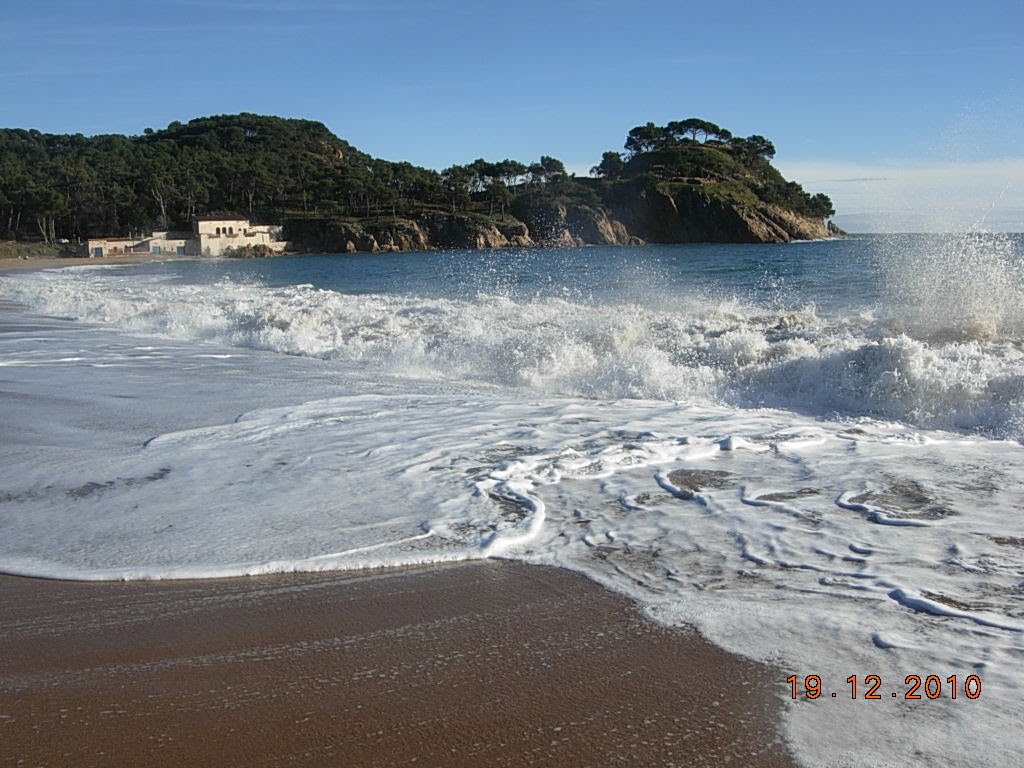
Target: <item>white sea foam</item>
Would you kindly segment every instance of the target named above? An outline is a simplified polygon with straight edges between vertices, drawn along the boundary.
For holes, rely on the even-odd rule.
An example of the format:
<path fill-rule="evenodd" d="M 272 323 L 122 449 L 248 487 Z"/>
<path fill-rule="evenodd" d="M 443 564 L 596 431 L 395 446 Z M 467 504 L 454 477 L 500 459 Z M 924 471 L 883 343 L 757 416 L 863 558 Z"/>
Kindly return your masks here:
<path fill-rule="evenodd" d="M 175 285 L 156 278 L 126 280 L 115 272 L 96 271 L 86 279 L 65 269 L 0 284 L 0 295 L 48 314 L 110 324 L 127 331 L 183 340 L 215 341 L 230 345 L 367 365 L 396 374 L 523 388 L 544 394 L 605 398 L 684 399 L 697 402 L 790 409 L 811 415 L 868 416 L 899 420 L 925 428 L 976 430 L 997 437 L 1024 437 L 1024 335 L 1009 320 L 1010 307 L 1000 305 L 1005 333 L 987 332 L 981 338 L 964 336 L 966 325 L 959 325 L 958 337 L 940 341 L 909 335 L 906 323 L 894 332 L 892 322 L 861 314 L 823 321 L 812 307 L 784 314 L 732 301 L 686 300 L 676 311 L 633 305 L 585 305 L 552 298 L 523 301 L 483 294 L 474 301 L 382 295 L 349 295 L 307 286 L 269 288 L 258 284 L 223 281 L 210 285 Z"/>
<path fill-rule="evenodd" d="M 500 556 L 573 568 L 639 601 L 659 622 L 691 624 L 721 646 L 780 666 L 779 695 L 787 696 L 786 675 L 821 675 L 827 695 L 791 703 L 784 728 L 800 759 L 810 764 L 871 765 L 974 765 L 982 744 L 987 765 L 1017 765 L 1024 684 L 1024 543 L 1019 532 L 1019 490 L 1024 480 L 1020 343 L 1011 334 L 931 340 L 870 314 L 826 318 L 812 308 L 775 314 L 740 302 L 685 301 L 673 310 L 483 296 L 470 300 L 363 295 L 235 282 L 190 286 L 99 271 L 57 272 L 0 280 L 0 295 L 46 313 L 89 320 L 0 335 L 5 410 L 0 457 L 0 570 L 60 578 L 170 578 L 364 567 Z M 905 676 L 980 676 L 983 697 L 906 701 Z M 883 701 L 849 700 L 847 676 L 881 676 Z"/>

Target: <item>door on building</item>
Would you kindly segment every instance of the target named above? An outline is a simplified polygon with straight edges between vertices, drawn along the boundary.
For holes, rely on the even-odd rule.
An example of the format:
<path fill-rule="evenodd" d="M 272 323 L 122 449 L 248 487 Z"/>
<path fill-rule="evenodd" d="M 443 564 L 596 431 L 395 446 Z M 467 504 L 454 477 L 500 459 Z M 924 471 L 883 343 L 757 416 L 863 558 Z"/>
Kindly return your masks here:
<path fill-rule="evenodd" d="M 185 254 L 185 246 L 177 246 L 176 251 L 176 255 L 180 256 L 184 256 Z"/>
<path fill-rule="evenodd" d="M 151 251 L 152 255 L 161 255 L 161 247 L 159 246 L 152 246 L 152 250 Z"/>
<path fill-rule="evenodd" d="M 103 257 L 103 247 L 95 247 L 92 254 L 94 258 L 99 258 Z"/>

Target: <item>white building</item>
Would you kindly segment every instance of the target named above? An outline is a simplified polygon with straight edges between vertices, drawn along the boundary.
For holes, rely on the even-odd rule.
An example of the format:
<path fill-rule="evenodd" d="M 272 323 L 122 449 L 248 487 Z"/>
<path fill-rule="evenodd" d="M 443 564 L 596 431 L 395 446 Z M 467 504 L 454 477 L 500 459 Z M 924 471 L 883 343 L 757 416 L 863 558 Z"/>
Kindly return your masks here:
<path fill-rule="evenodd" d="M 281 253 L 287 245 L 280 239 L 281 227 L 262 225 L 252 225 L 247 219 L 226 217 L 204 216 L 196 219 L 193 223 L 193 241 L 197 250 L 196 255 L 217 257 L 224 255 L 226 251 L 264 245 L 270 253 Z"/>
<path fill-rule="evenodd" d="M 100 257 L 114 255 L 136 254 L 221 257 L 233 251 L 262 246 L 267 252 L 276 254 L 284 251 L 287 244 L 280 239 L 280 227 L 261 225 L 252 225 L 247 219 L 221 216 L 198 217 L 193 223 L 193 232 L 157 232 L 134 238 L 95 238 L 88 241 L 87 248 L 89 257 Z"/>
<path fill-rule="evenodd" d="M 88 256 L 93 257 L 133 254 L 171 255 L 185 256 L 189 254 L 189 245 L 192 241 L 192 234 L 187 232 L 154 232 L 150 234 L 132 238 L 95 238 L 88 241 Z"/>

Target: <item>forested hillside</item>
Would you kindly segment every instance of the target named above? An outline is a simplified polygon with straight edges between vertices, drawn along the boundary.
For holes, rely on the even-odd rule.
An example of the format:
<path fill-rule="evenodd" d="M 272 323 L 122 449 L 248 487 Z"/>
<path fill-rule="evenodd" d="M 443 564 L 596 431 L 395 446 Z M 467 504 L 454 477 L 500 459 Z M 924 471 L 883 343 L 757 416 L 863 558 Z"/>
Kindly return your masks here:
<path fill-rule="evenodd" d="M 787 181 L 769 164 L 775 148 L 763 137 L 736 138 L 712 123 L 696 119 L 634 128 L 627 136 L 624 153 L 608 151 L 594 169 L 595 178 L 574 178 L 559 160 L 545 155 L 533 162 L 480 160 L 438 171 L 370 157 L 336 136 L 319 122 L 243 114 L 196 119 L 132 137 L 43 134 L 35 130 L 0 129 L 0 239 L 57 241 L 151 230 L 187 228 L 195 216 L 224 213 L 241 214 L 258 223 L 284 223 L 299 246 L 364 250 L 457 246 L 479 247 L 557 243 L 716 240 L 759 241 L 807 236 L 807 232 L 790 232 L 790 218 L 821 222 L 834 212 L 827 196 L 807 194 L 797 183 Z M 762 232 L 741 222 L 751 219 L 774 221 Z"/>

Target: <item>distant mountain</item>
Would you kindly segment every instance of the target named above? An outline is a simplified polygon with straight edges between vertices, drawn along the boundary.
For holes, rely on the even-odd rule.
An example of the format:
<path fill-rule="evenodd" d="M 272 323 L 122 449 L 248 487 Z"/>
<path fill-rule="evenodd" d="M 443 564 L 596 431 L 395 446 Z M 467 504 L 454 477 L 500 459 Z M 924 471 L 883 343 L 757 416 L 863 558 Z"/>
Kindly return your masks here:
<path fill-rule="evenodd" d="M 196 216 L 224 213 L 241 214 L 259 223 L 285 223 L 285 233 L 298 249 L 338 251 L 663 242 L 779 242 L 830 236 L 824 220 L 834 212 L 825 195 L 810 196 L 769 164 L 775 148 L 763 137 L 736 138 L 714 124 L 693 118 L 659 127 L 649 123 L 629 131 L 625 153 L 606 152 L 591 178 L 571 177 L 559 160 L 546 156 L 533 163 L 479 160 L 439 171 L 372 158 L 331 133 L 322 123 L 244 113 L 195 119 L 133 137 L 42 134 L 35 130 L 0 129 L 0 238 L 53 242 L 150 230 L 185 229 Z"/>

